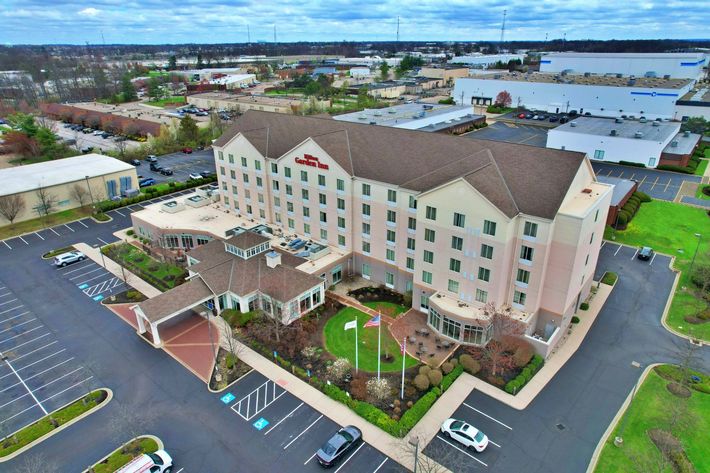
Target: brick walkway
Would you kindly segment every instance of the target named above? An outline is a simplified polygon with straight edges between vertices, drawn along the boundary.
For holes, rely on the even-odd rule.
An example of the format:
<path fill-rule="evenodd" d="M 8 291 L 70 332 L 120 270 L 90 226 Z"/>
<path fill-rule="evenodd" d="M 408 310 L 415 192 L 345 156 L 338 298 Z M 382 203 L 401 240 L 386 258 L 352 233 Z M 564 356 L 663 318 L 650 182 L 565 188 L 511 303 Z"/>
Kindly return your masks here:
<path fill-rule="evenodd" d="M 381 317 L 383 323 L 388 326 L 394 323 L 395 319 L 389 316 L 382 314 L 375 310 L 365 306 L 355 299 L 351 297 L 342 295 L 331 291 L 326 291 L 326 296 L 341 303 L 341 304 L 352 307 L 373 317 L 379 314 Z"/>
<path fill-rule="evenodd" d="M 389 327 L 390 332 L 396 340 L 402 341 L 404 337 L 408 337 L 407 348 L 407 353 L 422 362 L 434 367 L 438 367 L 454 353 L 458 347 L 458 344 L 453 344 L 449 349 L 437 348 L 437 335 L 427 326 L 426 315 L 414 309 L 410 309 L 405 313 L 399 316 Z M 416 329 L 427 329 L 431 333 L 427 336 L 423 336 L 416 333 Z M 411 343 L 409 337 L 415 337 L 415 342 Z M 419 356 L 416 352 L 420 352 Z"/>

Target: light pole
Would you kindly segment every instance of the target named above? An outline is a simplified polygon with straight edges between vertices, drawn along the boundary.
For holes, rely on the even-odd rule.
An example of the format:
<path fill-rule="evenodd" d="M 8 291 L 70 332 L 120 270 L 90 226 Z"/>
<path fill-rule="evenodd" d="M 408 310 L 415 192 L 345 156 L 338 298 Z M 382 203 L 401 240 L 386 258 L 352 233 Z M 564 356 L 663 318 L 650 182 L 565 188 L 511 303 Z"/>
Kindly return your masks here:
<path fill-rule="evenodd" d="M 408 441 L 411 445 L 415 447 L 414 460 L 414 464 L 413 473 L 417 473 L 418 459 L 418 458 L 419 436 L 412 436 Z"/>
<path fill-rule="evenodd" d="M 88 192 L 89 192 L 92 204 L 92 210 L 96 211 L 95 210 L 95 203 L 90 185 L 89 180 L 89 176 L 87 175 L 86 174 L 85 178 L 87 185 Z"/>
<path fill-rule="evenodd" d="M 692 277 L 692 270 L 694 263 L 699 247 L 701 240 L 701 236 L 703 236 L 699 233 L 695 233 L 694 236 L 698 239 L 694 253 L 691 262 L 688 273 L 689 273 L 689 277 Z"/>

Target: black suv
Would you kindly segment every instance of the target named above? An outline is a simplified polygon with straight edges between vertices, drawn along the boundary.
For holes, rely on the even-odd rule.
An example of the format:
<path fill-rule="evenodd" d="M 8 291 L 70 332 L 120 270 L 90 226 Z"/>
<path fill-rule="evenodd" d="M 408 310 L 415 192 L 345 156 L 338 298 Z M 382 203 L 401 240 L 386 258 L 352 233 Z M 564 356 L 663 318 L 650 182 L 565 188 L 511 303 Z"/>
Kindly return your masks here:
<path fill-rule="evenodd" d="M 173 175 L 173 173 L 172 169 L 168 168 L 162 168 L 158 171 L 163 175 L 168 176 Z"/>

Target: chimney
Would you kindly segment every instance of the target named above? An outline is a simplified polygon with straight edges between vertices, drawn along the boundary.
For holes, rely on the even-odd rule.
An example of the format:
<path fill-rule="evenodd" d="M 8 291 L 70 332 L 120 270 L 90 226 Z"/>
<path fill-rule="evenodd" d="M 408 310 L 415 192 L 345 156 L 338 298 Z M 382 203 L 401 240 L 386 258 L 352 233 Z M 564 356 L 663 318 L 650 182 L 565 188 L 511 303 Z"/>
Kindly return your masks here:
<path fill-rule="evenodd" d="M 281 254 L 278 252 L 273 250 L 266 253 L 266 258 L 267 266 L 272 269 L 276 267 L 281 264 Z"/>

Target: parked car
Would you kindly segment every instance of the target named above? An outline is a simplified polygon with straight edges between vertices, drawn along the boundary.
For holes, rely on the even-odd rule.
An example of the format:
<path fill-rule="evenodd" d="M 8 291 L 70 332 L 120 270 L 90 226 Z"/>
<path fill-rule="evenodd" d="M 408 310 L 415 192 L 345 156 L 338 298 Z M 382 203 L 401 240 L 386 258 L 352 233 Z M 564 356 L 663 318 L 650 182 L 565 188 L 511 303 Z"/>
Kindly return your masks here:
<path fill-rule="evenodd" d="M 64 267 L 68 265 L 79 261 L 83 261 L 86 257 L 82 252 L 78 251 L 70 251 L 56 256 L 53 262 L 56 267 Z"/>
<path fill-rule="evenodd" d="M 185 147 L 181 149 L 182 152 L 186 154 L 191 154 L 193 152 L 192 148 L 188 147 Z"/>
<path fill-rule="evenodd" d="M 194 173 L 192 173 L 189 174 L 189 179 L 194 180 L 198 179 L 202 179 L 203 176 L 201 174 L 192 172 Z"/>
<path fill-rule="evenodd" d="M 169 454 L 164 450 L 159 450 L 155 452 L 143 454 L 135 458 L 114 473 L 170 473 L 173 469 L 173 461 Z"/>
<path fill-rule="evenodd" d="M 71 138 L 65 138 L 64 141 L 67 145 L 71 146 L 76 145 L 76 140 Z"/>
<path fill-rule="evenodd" d="M 194 115 L 199 116 L 209 116 L 209 113 L 205 111 L 200 111 L 202 112 L 198 112 Z"/>
<path fill-rule="evenodd" d="M 552 116 L 549 118 L 549 122 L 554 123 L 559 121 L 559 118 L 556 116 Z"/>
<path fill-rule="evenodd" d="M 136 159 L 134 159 L 130 161 L 130 165 L 131 164 L 134 166 L 140 166 L 141 164 L 140 160 Z"/>
<path fill-rule="evenodd" d="M 163 168 L 156 163 L 150 163 L 149 167 L 151 171 L 158 172 Z"/>
<path fill-rule="evenodd" d="M 73 125 L 69 123 L 65 123 L 64 125 L 63 123 L 63 128 L 72 128 L 73 126 Z M 0 124 L 5 124 L 3 123 L 5 122 L 1 123 Z"/>
<path fill-rule="evenodd" d="M 533 115 L 531 119 L 533 120 L 537 120 L 539 119 L 539 115 L 535 114 L 537 115 Z"/>
<path fill-rule="evenodd" d="M 562 124 L 566 123 L 570 120 L 569 119 L 568 117 L 562 117 L 559 119 L 559 123 Z"/>
<path fill-rule="evenodd" d="M 101 130 L 95 130 L 94 132 L 93 130 L 93 135 L 98 136 L 102 135 L 104 132 Z"/>
<path fill-rule="evenodd" d="M 89 146 L 81 148 L 81 152 L 84 154 L 87 154 L 93 151 L 93 147 Z"/>
<path fill-rule="evenodd" d="M 453 439 L 466 447 L 472 447 L 479 453 L 485 450 L 489 442 L 487 436 L 477 429 L 463 421 L 452 418 L 448 418 L 441 426 L 441 431 L 445 436 Z"/>
<path fill-rule="evenodd" d="M 654 250 L 650 247 L 643 247 L 639 250 L 638 255 L 637 254 L 638 259 L 646 261 L 652 258 L 654 253 Z"/>
<path fill-rule="evenodd" d="M 204 145 L 200 145 L 196 147 L 196 150 L 201 151 L 205 149 L 205 146 Z"/>
<path fill-rule="evenodd" d="M 539 115 L 537 119 L 538 120 L 543 121 L 547 119 L 548 118 L 547 115 Z"/>
<path fill-rule="evenodd" d="M 316 453 L 316 457 L 319 463 L 325 467 L 330 467 L 345 456 L 347 452 L 362 441 L 362 433 L 356 426 L 347 426 L 342 428 L 321 447 Z"/>
<path fill-rule="evenodd" d="M 155 155 L 148 155 L 147 160 L 148 161 L 151 163 L 156 163 L 157 161 L 157 156 Z"/>
<path fill-rule="evenodd" d="M 525 113 L 519 113 L 517 116 L 517 118 L 522 119 L 524 119 L 526 115 Z"/>
<path fill-rule="evenodd" d="M 139 187 L 143 187 L 150 186 L 156 184 L 156 183 L 155 179 L 151 178 L 145 178 L 140 180 L 139 181 Z"/>
<path fill-rule="evenodd" d="M 213 173 L 209 171 L 201 171 L 200 173 L 201 177 L 206 178 L 211 176 L 215 173 Z"/>
<path fill-rule="evenodd" d="M 82 131 L 82 133 L 86 134 L 90 134 L 94 132 L 95 131 L 91 128 L 84 128 Z"/>
<path fill-rule="evenodd" d="M 173 175 L 173 173 L 172 169 L 168 168 L 161 168 L 159 172 L 163 175 L 168 176 Z"/>
<path fill-rule="evenodd" d="M 531 113 L 526 113 L 525 116 L 526 119 L 531 119 L 535 116 Z"/>
<path fill-rule="evenodd" d="M 103 132 L 100 136 L 105 139 L 109 138 L 113 135 L 111 133 L 107 132 Z"/>

